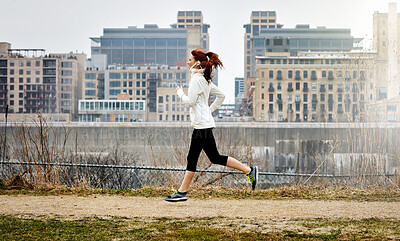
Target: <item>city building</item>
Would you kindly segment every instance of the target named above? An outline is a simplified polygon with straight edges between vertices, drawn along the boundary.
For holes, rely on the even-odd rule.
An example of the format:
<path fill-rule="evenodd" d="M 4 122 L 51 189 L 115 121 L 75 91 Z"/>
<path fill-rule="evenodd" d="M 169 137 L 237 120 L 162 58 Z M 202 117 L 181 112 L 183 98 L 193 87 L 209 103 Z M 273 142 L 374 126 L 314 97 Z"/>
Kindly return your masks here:
<path fill-rule="evenodd" d="M 369 111 L 375 114 L 371 120 L 372 121 L 387 122 L 400 122 L 400 117 L 399 113 L 400 107 L 400 92 L 399 67 L 400 55 L 399 51 L 400 47 L 399 36 L 400 20 L 399 22 L 400 15 L 397 11 L 397 3 L 388 3 L 388 13 L 383 13 L 375 12 L 373 15 L 373 46 L 377 54 L 376 53 L 375 75 L 377 101 L 369 104 Z"/>
<path fill-rule="evenodd" d="M 81 85 L 85 68 L 86 55 L 77 53 L 61 54 L 45 54 L 45 49 L 12 49 L 10 43 L 0 43 L 1 54 L 0 55 L 0 112 L 5 113 L 7 105 L 11 120 L 16 121 L 27 121 L 35 117 L 39 113 L 43 113 L 54 121 L 65 121 L 76 120 L 78 117 L 78 101 L 81 97 Z"/>
<path fill-rule="evenodd" d="M 275 11 L 253 11 L 251 14 L 250 23 L 245 25 L 244 46 L 244 76 L 245 88 L 244 93 L 245 99 L 242 108 L 249 115 L 254 116 L 255 112 L 255 102 L 260 97 L 256 95 L 258 90 L 255 84 L 259 78 L 255 72 L 261 67 L 256 67 L 257 62 L 259 57 L 279 58 L 282 60 L 290 61 L 290 56 L 294 57 L 306 52 L 323 53 L 321 52 L 338 53 L 349 52 L 357 49 L 354 44 L 358 44 L 363 39 L 351 37 L 350 29 L 332 29 L 321 26 L 321 27 L 312 28 L 307 24 L 299 24 L 292 28 L 283 28 L 283 24 L 278 24 Z M 264 121 L 271 119 L 264 116 Z M 306 69 L 311 66 L 305 66 Z"/>
<path fill-rule="evenodd" d="M 179 11 L 177 18 L 178 24 L 171 24 L 171 28 L 159 28 L 157 24 L 145 24 L 143 28 L 139 28 L 136 26 L 130 26 L 126 28 L 104 28 L 102 37 L 91 37 L 92 42 L 91 51 L 91 63 L 89 66 L 95 67 L 113 65 L 119 65 L 124 66 L 131 65 L 135 66 L 152 65 L 185 66 L 187 61 L 187 57 L 192 49 L 199 48 L 204 48 L 207 52 L 209 45 L 209 38 L 208 29 L 210 25 L 204 23 L 201 11 Z M 106 63 L 103 65 L 104 57 L 106 55 Z"/>
<path fill-rule="evenodd" d="M 105 28 L 101 37 L 92 37 L 92 55 L 88 63 L 83 84 L 83 100 L 117 100 L 118 94 L 127 94 L 130 100 L 144 101 L 145 109 L 145 115 L 141 120 L 146 121 L 189 121 L 189 106 L 182 104 L 175 92 L 176 86 L 182 86 L 186 92 L 190 77 L 186 65 L 188 57 L 192 49 L 201 48 L 208 52 L 209 44 L 209 37 L 208 30 L 210 25 L 203 22 L 203 16 L 201 11 L 179 11 L 177 15 L 177 23 L 171 24 L 171 28 L 160 28 L 155 24 L 145 24 L 143 28 L 134 27 L 122 28 Z M 84 120 L 117 121 L 121 118 L 112 118 L 95 116 Z M 214 72 L 214 83 L 218 83 L 218 73 Z M 136 120 L 131 118 L 130 121 Z"/>
<path fill-rule="evenodd" d="M 244 43 L 244 67 L 245 81 L 247 81 L 248 77 L 255 75 L 255 56 L 262 56 L 265 52 L 264 43 L 262 44 L 263 48 L 258 48 L 259 40 L 253 40 L 256 38 L 258 39 L 261 35 L 269 29 L 273 29 L 282 28 L 283 25 L 277 23 L 277 15 L 275 11 L 252 11 L 250 18 L 250 23 L 243 26 L 245 28 Z"/>
<path fill-rule="evenodd" d="M 117 94 L 117 100 L 79 100 L 79 122 L 141 122 L 145 121 L 146 114 L 145 113 L 145 100 L 130 100 L 129 94 Z"/>
<path fill-rule="evenodd" d="M 245 106 L 244 99 L 245 99 L 244 94 L 244 88 L 245 90 L 244 83 L 244 78 L 236 77 L 235 78 L 235 103 L 236 109 L 242 116 L 244 111 L 243 108 L 244 104 Z"/>
<path fill-rule="evenodd" d="M 190 78 L 187 68 L 162 66 L 134 66 L 132 67 L 122 67 L 112 68 L 102 71 L 89 69 L 85 73 L 85 78 L 83 82 L 83 100 L 117 100 L 119 94 L 127 94 L 130 100 L 142 100 L 145 105 L 145 114 L 143 121 L 189 121 L 189 106 L 182 103 L 176 94 L 175 90 L 177 86 L 182 86 L 187 93 L 188 82 Z M 103 117 L 100 121 L 105 121 Z"/>
<path fill-rule="evenodd" d="M 366 102 L 375 100 L 374 71 L 374 53 L 350 52 L 309 52 L 303 53 L 299 52 L 297 56 L 269 56 L 257 57 L 256 74 L 254 84 L 254 90 L 252 98 L 253 116 L 256 121 L 283 122 L 308 122 L 312 121 L 321 122 L 353 122 L 366 120 Z"/>
<path fill-rule="evenodd" d="M 210 25 L 203 22 L 203 16 L 201 11 L 178 11 L 177 18 L 177 24 L 172 24 L 171 27 L 174 28 L 185 28 L 193 26 L 200 27 L 201 31 L 202 43 L 202 47 L 205 51 L 209 51 L 209 37 L 208 30 L 210 27 Z"/>

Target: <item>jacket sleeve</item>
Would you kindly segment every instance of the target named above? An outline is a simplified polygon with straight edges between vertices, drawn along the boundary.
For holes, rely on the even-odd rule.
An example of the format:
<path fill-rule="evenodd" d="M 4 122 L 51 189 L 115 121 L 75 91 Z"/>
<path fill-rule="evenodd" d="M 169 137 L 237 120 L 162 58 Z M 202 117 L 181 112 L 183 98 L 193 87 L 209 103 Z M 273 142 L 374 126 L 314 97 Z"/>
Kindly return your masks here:
<path fill-rule="evenodd" d="M 193 107 L 196 103 L 198 96 L 199 93 L 201 93 L 201 90 L 198 82 L 196 79 L 192 79 L 189 84 L 188 93 L 186 96 L 182 89 L 177 90 L 177 94 L 181 99 L 183 103 L 189 104 L 190 107 Z"/>
<path fill-rule="evenodd" d="M 217 109 L 219 108 L 219 107 L 223 102 L 225 98 L 225 94 L 223 93 L 219 87 L 212 83 L 211 82 L 212 86 L 210 93 L 217 95 L 215 101 L 211 104 L 210 109 L 210 111 L 213 112 Z"/>

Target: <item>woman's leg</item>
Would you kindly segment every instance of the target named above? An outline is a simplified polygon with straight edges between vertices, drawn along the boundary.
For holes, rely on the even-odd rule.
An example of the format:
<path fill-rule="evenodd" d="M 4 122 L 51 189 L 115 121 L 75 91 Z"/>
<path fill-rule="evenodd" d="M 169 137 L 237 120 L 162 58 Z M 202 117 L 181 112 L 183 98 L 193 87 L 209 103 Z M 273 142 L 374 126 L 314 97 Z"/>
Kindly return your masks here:
<path fill-rule="evenodd" d="M 191 171 L 186 171 L 185 174 L 183 181 L 179 189 L 177 190 L 180 192 L 187 192 L 187 191 L 192 180 L 194 176 L 195 172 Z"/>
<path fill-rule="evenodd" d="M 198 159 L 201 152 L 203 143 L 202 144 L 202 139 L 204 135 L 203 130 L 195 129 L 194 129 L 192 134 L 190 147 L 189 150 L 187 158 L 187 166 L 184 178 L 180 187 L 178 190 L 180 192 L 185 192 L 187 191 L 195 173 Z"/>
<path fill-rule="evenodd" d="M 228 167 L 230 167 L 241 171 L 245 173 L 245 174 L 249 174 L 251 170 L 252 169 L 248 166 L 240 162 L 236 159 L 232 157 L 228 157 L 228 159 L 226 165 Z"/>
<path fill-rule="evenodd" d="M 213 135 L 212 129 L 207 129 L 207 140 L 203 143 L 203 148 L 206 154 L 212 163 L 221 165 L 233 168 L 241 171 L 246 174 L 250 173 L 251 169 L 250 167 L 240 162 L 236 159 L 235 158 L 223 155 L 220 155 L 217 149 L 216 143 L 215 139 Z"/>

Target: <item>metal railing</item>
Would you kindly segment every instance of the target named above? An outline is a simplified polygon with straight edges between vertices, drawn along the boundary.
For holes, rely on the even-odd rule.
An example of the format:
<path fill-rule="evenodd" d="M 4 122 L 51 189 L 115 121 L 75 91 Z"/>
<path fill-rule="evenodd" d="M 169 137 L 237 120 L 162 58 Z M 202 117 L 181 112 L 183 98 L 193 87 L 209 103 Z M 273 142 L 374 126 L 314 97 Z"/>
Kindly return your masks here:
<path fill-rule="evenodd" d="M 42 163 L 32 162 L 0 161 L 0 175 L 4 177 L 16 174 L 26 174 L 29 167 L 38 166 L 33 173 L 57 173 L 60 183 L 65 185 L 72 186 L 83 182 L 93 187 L 100 188 L 110 188 L 114 189 L 123 188 L 138 188 L 146 186 L 178 186 L 183 179 L 186 169 L 180 168 L 126 165 L 80 163 Z M 345 179 L 356 178 L 360 176 L 352 175 L 339 175 L 308 173 L 290 173 L 264 172 L 260 171 L 258 185 L 261 190 L 272 186 L 290 184 L 304 184 L 310 181 L 336 182 Z M 243 187 L 247 185 L 245 176 L 242 172 L 225 170 L 198 169 L 194 180 L 202 185 L 220 186 L 234 188 Z M 397 174 L 362 174 L 363 177 L 381 177 L 386 178 L 397 177 Z M 27 179 L 32 179 L 36 177 L 24 177 Z"/>

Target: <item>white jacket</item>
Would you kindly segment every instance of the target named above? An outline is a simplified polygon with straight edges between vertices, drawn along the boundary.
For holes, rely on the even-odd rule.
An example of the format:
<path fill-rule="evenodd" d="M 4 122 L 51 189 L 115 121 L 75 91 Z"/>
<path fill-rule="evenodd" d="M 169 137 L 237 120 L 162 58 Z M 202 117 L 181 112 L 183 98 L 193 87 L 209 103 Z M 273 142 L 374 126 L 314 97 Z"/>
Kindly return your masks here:
<path fill-rule="evenodd" d="M 190 113 L 191 125 L 196 129 L 202 129 L 215 127 L 215 123 L 211 113 L 217 109 L 224 102 L 225 96 L 221 90 L 215 84 L 207 82 L 203 75 L 204 71 L 203 69 L 192 69 L 191 72 L 192 72 L 188 90 L 188 95 L 185 95 L 182 89 L 179 89 L 177 93 L 178 95 L 184 103 L 189 104 L 190 108 Z M 210 93 L 215 94 L 216 98 L 214 102 L 209 107 L 208 102 Z"/>

